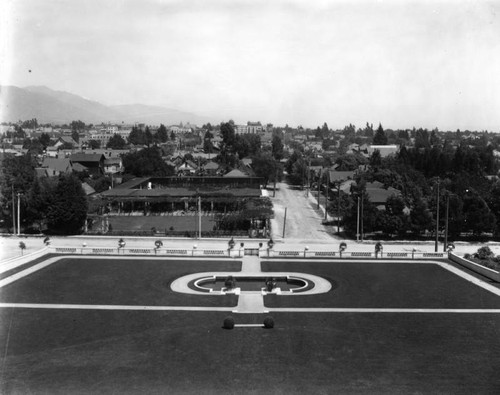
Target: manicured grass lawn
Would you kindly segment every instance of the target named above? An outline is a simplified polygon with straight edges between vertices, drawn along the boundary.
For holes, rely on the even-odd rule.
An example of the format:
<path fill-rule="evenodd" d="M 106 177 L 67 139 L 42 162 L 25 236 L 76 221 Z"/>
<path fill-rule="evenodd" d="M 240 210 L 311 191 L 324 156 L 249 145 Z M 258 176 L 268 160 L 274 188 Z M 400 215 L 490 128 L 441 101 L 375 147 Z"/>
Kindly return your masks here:
<path fill-rule="evenodd" d="M 111 224 L 113 231 L 150 231 L 152 227 L 156 228 L 158 232 L 164 232 L 170 230 L 171 226 L 176 231 L 198 231 L 198 216 L 116 216 L 114 217 L 109 217 L 109 223 Z M 215 222 L 212 216 L 202 216 L 201 219 L 202 231 L 212 231 L 215 224 Z"/>
<path fill-rule="evenodd" d="M 153 260 L 139 258 L 131 260 L 117 259 L 107 259 L 65 258 L 45 268 L 4 287 L 0 291 L 0 301 L 14 303 L 42 303 L 87 304 L 138 305 L 198 306 L 236 306 L 238 297 L 232 295 L 220 296 L 190 295 L 173 292 L 170 288 L 170 283 L 177 278 L 190 273 L 220 271 L 241 271 L 241 261 L 209 261 Z"/>
<path fill-rule="evenodd" d="M 265 297 L 265 306 L 270 307 L 334 307 L 359 308 L 500 308 L 500 297 L 497 296 L 434 264 L 414 263 L 376 262 L 372 261 L 364 263 L 345 261 L 340 262 L 263 261 L 262 270 L 266 272 L 277 271 L 284 271 L 309 273 L 325 278 L 335 285 L 331 291 L 325 294 L 305 296 L 283 296 L 269 295 Z"/>
<path fill-rule="evenodd" d="M 4 358 L 0 393 L 91 394 L 164 394 L 168 393 L 211 394 L 333 394 L 428 394 L 499 394 L 498 367 L 500 363 L 499 340 L 500 316 L 496 314 L 435 314 L 281 313 L 273 315 L 276 324 L 274 329 L 249 328 L 221 329 L 225 313 L 189 312 L 137 312 L 0 309 L 0 352 Z M 236 323 L 262 322 L 264 315 L 235 315 Z"/>
<path fill-rule="evenodd" d="M 0 308 L 0 394 L 110 394 L 235 394 L 428 394 L 500 394 L 498 371 L 500 364 L 500 314 L 411 313 L 273 313 L 275 329 L 249 328 L 221 329 L 226 312 L 79 310 Z M 67 258 L 1 289 L 0 302 L 159 305 L 235 306 L 238 297 L 176 294 L 168 286 L 172 280 L 188 273 L 212 271 L 241 271 L 241 262 L 229 260 L 213 261 L 151 260 L 139 257 L 133 260 L 79 259 Z M 265 302 L 268 307 L 404 307 L 427 308 L 500 308 L 500 298 L 435 265 L 386 263 L 271 261 L 262 264 L 264 271 L 288 271 L 310 273 L 330 279 L 337 286 L 325 295 L 266 297 Z M 232 314 L 237 324 L 262 322 L 267 314 Z"/>

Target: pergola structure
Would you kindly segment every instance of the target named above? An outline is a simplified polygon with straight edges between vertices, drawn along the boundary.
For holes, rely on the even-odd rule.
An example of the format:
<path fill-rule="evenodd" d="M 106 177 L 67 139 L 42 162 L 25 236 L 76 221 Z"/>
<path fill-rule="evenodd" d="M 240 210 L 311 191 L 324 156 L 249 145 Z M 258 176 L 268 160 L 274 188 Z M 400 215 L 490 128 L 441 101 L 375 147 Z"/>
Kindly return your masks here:
<path fill-rule="evenodd" d="M 128 215 L 132 213 L 139 215 L 154 215 L 160 213 L 165 213 L 181 211 L 196 211 L 201 205 L 201 211 L 211 213 L 217 213 L 233 211 L 238 211 L 241 207 L 241 203 L 247 198 L 257 198 L 262 196 L 261 187 L 262 179 L 254 177 L 236 178 L 208 177 L 167 177 L 163 178 L 136 178 L 109 190 L 103 192 L 97 195 L 99 202 L 95 208 L 100 214 L 109 213 L 116 215 Z"/>

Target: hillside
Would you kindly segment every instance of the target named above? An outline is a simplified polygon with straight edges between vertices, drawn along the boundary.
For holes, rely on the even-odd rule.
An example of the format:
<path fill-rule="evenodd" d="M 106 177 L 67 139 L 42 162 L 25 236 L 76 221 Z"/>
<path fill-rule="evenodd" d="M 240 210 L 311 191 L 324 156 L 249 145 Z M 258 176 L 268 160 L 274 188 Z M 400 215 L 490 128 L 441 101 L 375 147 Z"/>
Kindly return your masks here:
<path fill-rule="evenodd" d="M 5 122 L 13 122 L 35 118 L 41 123 L 47 123 L 60 124 L 69 123 L 74 120 L 80 120 L 86 123 L 98 124 L 102 122 L 123 123 L 143 123 L 155 125 L 162 123 L 166 125 L 187 122 L 200 125 L 207 122 L 214 122 L 214 119 L 194 114 L 161 107 L 138 104 L 107 106 L 64 91 L 56 91 L 43 86 L 31 86 L 24 88 L 12 86 L 1 86 L 0 91 L 0 121 Z"/>

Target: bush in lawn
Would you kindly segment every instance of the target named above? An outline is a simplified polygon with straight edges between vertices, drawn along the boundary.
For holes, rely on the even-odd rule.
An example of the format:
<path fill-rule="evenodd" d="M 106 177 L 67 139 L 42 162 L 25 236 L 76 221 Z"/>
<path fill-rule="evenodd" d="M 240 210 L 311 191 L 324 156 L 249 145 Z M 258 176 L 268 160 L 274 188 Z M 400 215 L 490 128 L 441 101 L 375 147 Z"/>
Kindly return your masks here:
<path fill-rule="evenodd" d="M 274 326 L 274 319 L 270 316 L 269 316 L 264 319 L 264 327 L 268 329 L 272 329 Z"/>
<path fill-rule="evenodd" d="M 233 329 L 235 324 L 234 319 L 232 316 L 229 316 L 225 318 L 223 322 L 223 328 L 226 329 Z"/>

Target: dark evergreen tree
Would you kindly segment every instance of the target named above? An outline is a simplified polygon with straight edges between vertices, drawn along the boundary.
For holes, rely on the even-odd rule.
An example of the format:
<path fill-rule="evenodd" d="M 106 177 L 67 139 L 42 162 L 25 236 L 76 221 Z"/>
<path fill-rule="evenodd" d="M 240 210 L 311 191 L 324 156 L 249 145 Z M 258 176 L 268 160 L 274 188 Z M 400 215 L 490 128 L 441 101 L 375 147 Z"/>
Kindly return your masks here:
<path fill-rule="evenodd" d="M 381 124 L 379 124 L 379 126 L 373 138 L 373 145 L 386 145 L 388 140 L 383 128 Z"/>
<path fill-rule="evenodd" d="M 154 137 L 156 142 L 164 143 L 168 141 L 169 137 L 168 132 L 165 126 L 166 125 L 160 124 L 159 128 L 158 128 L 157 132 Z"/>
<path fill-rule="evenodd" d="M 273 157 L 277 160 L 281 160 L 283 158 L 284 154 L 284 146 L 280 137 L 276 135 L 272 137 L 272 153 Z"/>
<path fill-rule="evenodd" d="M 133 126 L 128 138 L 129 143 L 135 145 L 145 145 L 144 134 L 140 129 L 135 126 Z"/>
<path fill-rule="evenodd" d="M 144 144 L 148 146 L 149 147 L 153 142 L 153 137 L 149 127 L 147 126 L 146 126 L 144 134 Z"/>
<path fill-rule="evenodd" d="M 50 136 L 46 133 L 42 133 L 40 137 L 39 136 L 39 140 L 44 149 L 46 149 L 50 144 Z"/>
<path fill-rule="evenodd" d="M 49 231 L 56 234 L 80 234 L 86 220 L 88 203 L 80 181 L 76 176 L 71 174 L 61 176 L 52 196 L 47 215 L 47 223 Z"/>

